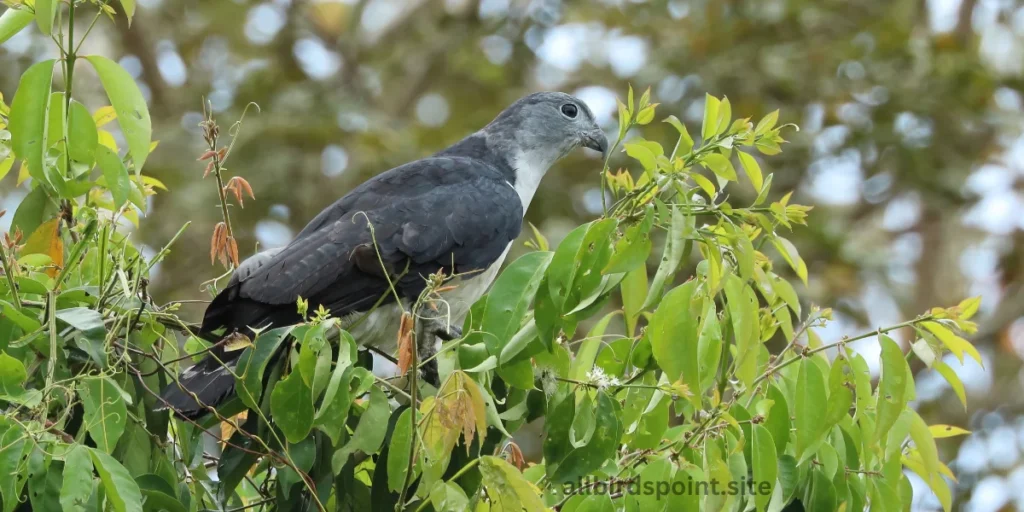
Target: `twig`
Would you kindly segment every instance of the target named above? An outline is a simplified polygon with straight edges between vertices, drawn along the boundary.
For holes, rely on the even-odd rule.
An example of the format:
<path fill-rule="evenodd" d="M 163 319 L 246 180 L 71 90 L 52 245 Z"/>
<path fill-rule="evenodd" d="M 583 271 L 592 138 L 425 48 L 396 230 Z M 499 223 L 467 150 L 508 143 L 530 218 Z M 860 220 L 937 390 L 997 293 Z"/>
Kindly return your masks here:
<path fill-rule="evenodd" d="M 13 275 L 12 269 L 7 258 L 6 251 L 1 245 L 0 248 L 0 265 L 1 263 L 9 285 L 13 300 L 15 306 L 19 309 L 23 306 L 18 292 L 18 288 Z"/>

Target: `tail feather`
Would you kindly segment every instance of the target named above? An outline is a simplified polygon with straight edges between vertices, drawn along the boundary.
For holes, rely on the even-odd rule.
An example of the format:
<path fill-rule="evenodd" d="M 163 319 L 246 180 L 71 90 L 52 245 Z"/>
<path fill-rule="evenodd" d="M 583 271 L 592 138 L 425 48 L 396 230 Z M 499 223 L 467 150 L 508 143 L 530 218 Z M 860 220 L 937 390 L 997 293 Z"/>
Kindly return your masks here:
<path fill-rule="evenodd" d="M 218 366 L 214 368 L 208 368 L 204 361 L 185 370 L 180 376 L 177 383 L 173 383 L 167 386 L 161 394 L 161 403 L 156 410 L 171 409 L 174 413 L 186 418 L 197 418 L 208 412 L 208 408 L 217 406 L 234 391 L 235 380 L 229 368 L 224 366 Z"/>

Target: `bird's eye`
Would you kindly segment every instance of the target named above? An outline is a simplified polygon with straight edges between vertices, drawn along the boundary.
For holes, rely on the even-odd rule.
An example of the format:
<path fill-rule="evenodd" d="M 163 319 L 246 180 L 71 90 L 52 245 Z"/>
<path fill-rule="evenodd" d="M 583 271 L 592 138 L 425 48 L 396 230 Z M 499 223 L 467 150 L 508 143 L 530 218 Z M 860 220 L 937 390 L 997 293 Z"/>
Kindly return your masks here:
<path fill-rule="evenodd" d="M 571 119 L 575 119 L 578 114 L 578 110 L 577 106 L 571 103 L 568 103 L 561 106 L 561 112 L 566 116 Z"/>

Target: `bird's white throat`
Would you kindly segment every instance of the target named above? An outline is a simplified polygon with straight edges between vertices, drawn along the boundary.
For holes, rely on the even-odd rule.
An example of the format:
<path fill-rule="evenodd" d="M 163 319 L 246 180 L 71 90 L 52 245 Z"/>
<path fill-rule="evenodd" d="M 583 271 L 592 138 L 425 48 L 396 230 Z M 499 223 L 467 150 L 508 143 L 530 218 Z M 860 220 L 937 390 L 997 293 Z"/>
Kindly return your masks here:
<path fill-rule="evenodd" d="M 520 198 L 522 203 L 524 216 L 544 176 L 557 159 L 557 156 L 552 156 L 534 151 L 524 151 L 518 150 L 513 160 L 513 164 L 516 174 L 516 180 L 513 186 Z"/>

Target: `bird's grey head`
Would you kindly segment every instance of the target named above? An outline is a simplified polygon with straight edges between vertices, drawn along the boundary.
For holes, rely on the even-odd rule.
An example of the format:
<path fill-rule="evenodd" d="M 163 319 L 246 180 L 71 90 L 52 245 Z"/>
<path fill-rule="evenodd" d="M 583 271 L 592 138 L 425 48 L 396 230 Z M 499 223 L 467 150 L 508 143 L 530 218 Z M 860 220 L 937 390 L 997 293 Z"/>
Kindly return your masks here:
<path fill-rule="evenodd" d="M 518 100 L 503 111 L 483 130 L 490 146 L 502 146 L 514 152 L 521 152 L 545 161 L 549 165 L 578 147 L 587 147 L 603 153 L 608 150 L 607 138 L 596 122 L 593 114 L 584 102 L 573 96 L 559 92 L 541 92 L 528 95 Z"/>

